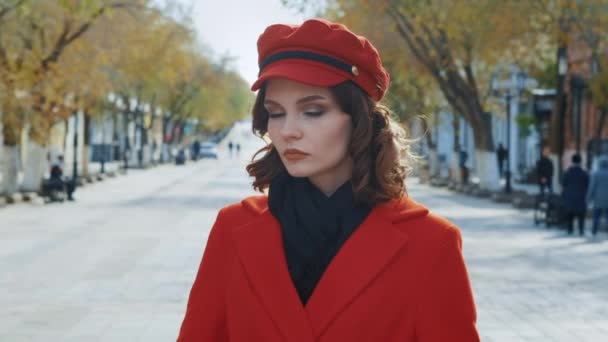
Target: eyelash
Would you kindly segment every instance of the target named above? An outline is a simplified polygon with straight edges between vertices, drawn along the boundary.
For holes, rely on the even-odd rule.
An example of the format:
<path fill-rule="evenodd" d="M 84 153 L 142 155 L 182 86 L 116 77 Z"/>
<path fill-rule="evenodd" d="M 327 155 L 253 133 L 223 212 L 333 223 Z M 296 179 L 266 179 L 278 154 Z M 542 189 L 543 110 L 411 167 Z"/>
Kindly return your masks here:
<path fill-rule="evenodd" d="M 312 117 L 319 117 L 325 113 L 324 111 L 317 111 L 313 112 L 311 111 L 307 111 L 309 112 L 304 112 L 305 115 Z M 273 119 L 281 117 L 285 115 L 284 113 L 269 113 L 268 115 L 270 119 Z"/>

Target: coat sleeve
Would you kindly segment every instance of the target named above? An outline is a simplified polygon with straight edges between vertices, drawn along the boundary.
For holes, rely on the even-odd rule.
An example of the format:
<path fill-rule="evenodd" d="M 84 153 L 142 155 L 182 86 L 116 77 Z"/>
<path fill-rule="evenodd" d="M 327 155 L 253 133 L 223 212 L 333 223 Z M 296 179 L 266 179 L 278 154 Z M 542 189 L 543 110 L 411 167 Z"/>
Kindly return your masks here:
<path fill-rule="evenodd" d="M 212 228 L 205 248 L 200 266 L 189 296 L 186 312 L 177 341 L 182 342 L 219 342 L 228 341 L 228 336 L 225 316 L 225 285 L 227 273 L 228 254 L 227 229 L 222 226 L 222 212 L 221 210 Z"/>
<path fill-rule="evenodd" d="M 417 305 L 416 320 L 416 342 L 443 342 L 447 341 L 460 342 L 476 342 L 480 341 L 476 326 L 476 310 L 473 296 L 462 252 L 462 241 L 459 231 L 455 228 L 449 230 L 449 237 L 445 243 L 441 252 L 434 262 L 434 266 L 429 273 Z"/>

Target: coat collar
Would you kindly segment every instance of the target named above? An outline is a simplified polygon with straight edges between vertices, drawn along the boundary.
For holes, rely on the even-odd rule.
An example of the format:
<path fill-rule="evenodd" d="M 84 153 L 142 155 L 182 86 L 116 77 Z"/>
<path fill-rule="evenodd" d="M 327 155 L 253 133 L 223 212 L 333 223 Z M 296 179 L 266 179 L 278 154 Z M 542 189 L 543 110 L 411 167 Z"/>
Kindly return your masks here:
<path fill-rule="evenodd" d="M 426 215 L 429 210 L 406 198 L 397 199 L 375 207 L 364 221 L 344 244 L 326 270 L 305 307 L 301 303 L 288 272 L 282 243 L 280 224 L 268 210 L 266 196 L 258 196 L 243 200 L 243 206 L 258 214 L 256 218 L 234 231 L 234 238 L 238 254 L 255 291 L 260 297 L 268 312 L 286 340 L 293 341 L 312 342 L 323 333 L 338 314 L 371 282 L 381 273 L 384 268 L 405 245 L 408 239 L 407 234 L 394 227 L 395 223 Z"/>

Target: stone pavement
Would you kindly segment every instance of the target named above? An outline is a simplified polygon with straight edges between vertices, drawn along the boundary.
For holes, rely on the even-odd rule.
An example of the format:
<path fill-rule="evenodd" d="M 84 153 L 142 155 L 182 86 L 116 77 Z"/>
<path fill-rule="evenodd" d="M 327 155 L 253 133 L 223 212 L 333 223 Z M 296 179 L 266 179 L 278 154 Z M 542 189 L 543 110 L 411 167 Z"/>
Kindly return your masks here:
<path fill-rule="evenodd" d="M 252 193 L 242 160 L 224 157 L 218 161 L 204 160 L 181 167 L 166 165 L 147 170 L 131 170 L 127 175 L 78 189 L 76 202 L 41 206 L 22 204 L 0 209 L 0 341 L 14 342 L 29 341 L 174 341 L 184 312 L 186 301 L 209 231 L 219 208 Z M 484 342 L 535 341 L 604 341 L 608 335 L 608 242 L 605 232 L 598 240 L 565 236 L 562 231 L 533 226 L 531 212 L 520 211 L 486 200 L 464 196 L 442 189 L 423 186 L 413 179 L 409 183 L 409 192 L 412 197 L 459 225 L 463 233 L 465 255 L 478 307 L 478 326 Z M 245 144 L 241 156 L 250 156 L 254 148 Z"/>
<path fill-rule="evenodd" d="M 444 189 L 428 187 L 411 182 L 410 195 L 457 224 L 463 232 L 464 250 L 478 308 L 478 325 L 483 341 L 589 341 L 596 342 L 608 340 L 608 238 L 603 232 L 596 241 L 589 237 L 569 237 L 561 230 L 533 226 L 532 212 L 516 210 L 509 205 L 499 205 L 490 201 L 456 194 Z"/>

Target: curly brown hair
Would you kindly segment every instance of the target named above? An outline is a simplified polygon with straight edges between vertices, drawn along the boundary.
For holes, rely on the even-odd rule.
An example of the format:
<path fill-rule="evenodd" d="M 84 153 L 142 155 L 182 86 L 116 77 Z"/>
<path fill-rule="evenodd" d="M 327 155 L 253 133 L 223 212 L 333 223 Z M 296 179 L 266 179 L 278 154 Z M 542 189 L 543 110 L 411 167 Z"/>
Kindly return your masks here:
<path fill-rule="evenodd" d="M 353 187 L 355 202 L 373 206 L 400 197 L 406 193 L 405 180 L 417 158 L 412 152 L 412 141 L 407 138 L 405 130 L 401 126 L 393 117 L 392 112 L 385 106 L 372 100 L 363 90 L 353 83 L 349 81 L 330 88 L 330 89 L 342 111 L 350 115 L 352 120 L 353 130 L 350 142 L 349 151 L 354 163 L 351 180 Z M 286 170 L 273 144 L 270 142 L 254 154 L 252 161 L 246 168 L 250 176 L 254 177 L 253 189 L 262 192 L 267 189 L 273 178 Z M 265 97 L 265 85 L 259 91 L 252 111 L 253 115 L 252 129 L 255 135 L 262 138 L 267 134 L 268 120 L 268 113 L 263 104 Z M 256 160 L 257 155 L 264 153 L 261 157 Z"/>

